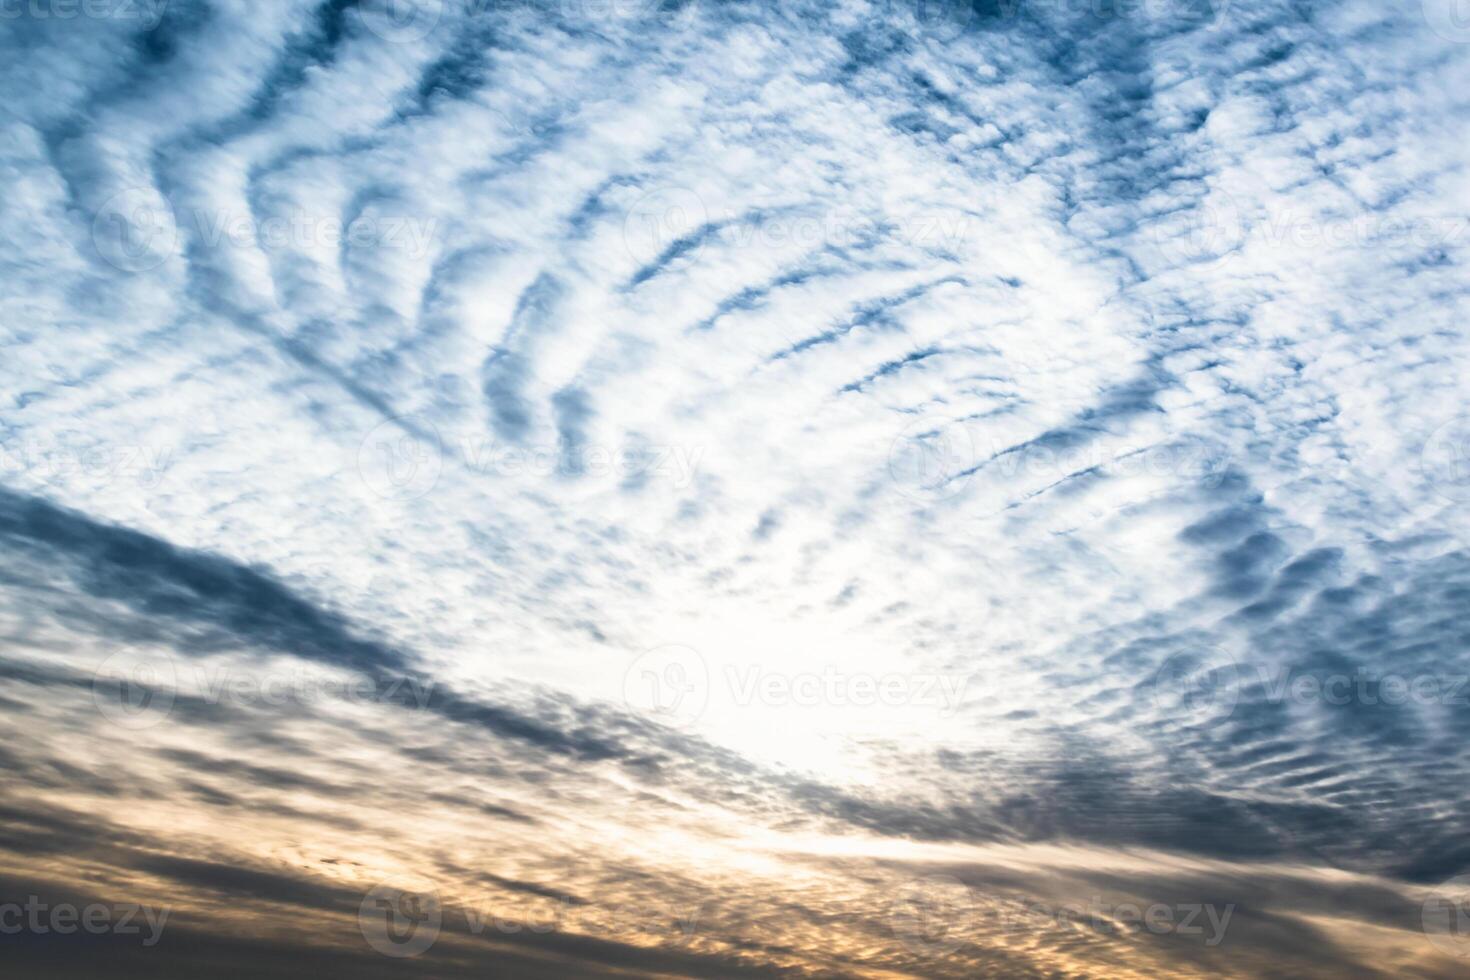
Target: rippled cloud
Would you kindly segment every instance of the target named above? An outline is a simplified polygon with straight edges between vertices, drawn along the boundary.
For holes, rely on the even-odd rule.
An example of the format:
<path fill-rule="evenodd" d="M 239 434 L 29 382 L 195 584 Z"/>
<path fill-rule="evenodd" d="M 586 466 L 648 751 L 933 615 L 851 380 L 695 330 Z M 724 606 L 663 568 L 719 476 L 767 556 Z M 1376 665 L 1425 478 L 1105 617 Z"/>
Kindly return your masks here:
<path fill-rule="evenodd" d="M 1470 955 L 1470 846 L 1457 817 L 1467 805 L 1470 412 L 1464 410 L 1470 198 L 1464 152 L 1470 23 L 1452 0 L 1386 7 L 1352 0 L 869 0 L 784 4 L 682 0 L 0 0 L 0 170 L 0 732 L 0 932 L 17 976 L 770 976 L 1458 976 Z"/>

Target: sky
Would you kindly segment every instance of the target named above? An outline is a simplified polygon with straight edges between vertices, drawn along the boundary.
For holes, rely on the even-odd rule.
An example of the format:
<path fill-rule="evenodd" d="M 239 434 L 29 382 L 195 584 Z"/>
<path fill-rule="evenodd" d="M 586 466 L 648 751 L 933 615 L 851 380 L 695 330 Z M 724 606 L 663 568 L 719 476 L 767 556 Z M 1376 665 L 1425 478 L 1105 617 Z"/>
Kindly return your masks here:
<path fill-rule="evenodd" d="M 1470 8 L 1461 0 L 270 0 L 0 0 L 0 954 L 15 977 L 1456 977 L 1470 969 L 1470 410 L 1470 157 Z"/>

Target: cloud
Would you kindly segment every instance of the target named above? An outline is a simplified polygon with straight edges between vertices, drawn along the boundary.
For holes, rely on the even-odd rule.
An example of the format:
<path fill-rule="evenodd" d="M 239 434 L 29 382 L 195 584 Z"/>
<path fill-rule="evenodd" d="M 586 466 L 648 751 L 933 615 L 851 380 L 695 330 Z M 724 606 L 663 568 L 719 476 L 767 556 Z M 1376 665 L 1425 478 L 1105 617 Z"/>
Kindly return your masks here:
<path fill-rule="evenodd" d="M 1461 832 L 1469 667 L 1459 613 L 1470 588 L 1463 470 L 1467 220 L 1460 104 L 1470 51 L 1434 4 L 1209 2 L 513 2 L 50 3 L 0 10 L 0 78 L 11 120 L 0 132 L 0 359 L 0 706 L 5 707 L 0 823 L 17 890 L 176 908 L 157 950 L 106 940 L 18 943 L 23 973 L 192 975 L 235 957 L 250 971 L 377 974 L 400 966 L 365 943 L 358 905 L 384 882 L 407 878 L 438 894 L 454 921 L 410 973 L 750 974 L 1452 975 L 1458 958 L 1423 935 L 1422 903 L 1470 861 Z M 1207 948 L 1178 930 L 1115 932 L 952 913 L 1091 901 L 1235 906 L 1221 943 Z M 859 702 L 853 690 L 914 692 L 938 680 L 964 695 L 940 712 L 917 695 Z"/>

